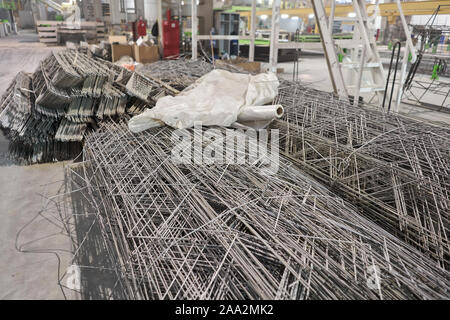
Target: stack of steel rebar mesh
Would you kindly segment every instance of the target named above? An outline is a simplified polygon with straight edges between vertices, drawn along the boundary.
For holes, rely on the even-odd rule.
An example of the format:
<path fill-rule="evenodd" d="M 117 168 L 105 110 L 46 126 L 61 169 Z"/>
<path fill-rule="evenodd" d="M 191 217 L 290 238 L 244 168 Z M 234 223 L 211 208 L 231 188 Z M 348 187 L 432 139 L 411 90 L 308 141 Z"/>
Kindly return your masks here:
<path fill-rule="evenodd" d="M 285 106 L 285 118 L 273 125 L 282 131 L 281 148 L 286 155 L 304 170 L 329 187 L 337 194 L 357 205 L 361 214 L 375 222 L 386 230 L 418 248 L 426 255 L 436 260 L 442 268 L 449 269 L 449 250 L 450 174 L 450 130 L 410 119 L 397 115 L 389 115 L 376 110 L 357 108 L 340 100 L 333 95 L 310 89 L 298 84 L 286 83 L 281 90 L 276 102 Z"/>
<path fill-rule="evenodd" d="M 331 94 L 310 89 L 297 83 L 282 82 L 276 102 L 283 105 L 286 112 L 284 118 L 273 122 L 270 128 L 280 130 L 280 156 L 276 175 L 263 174 L 267 161 L 244 161 L 241 165 L 226 162 L 175 164 L 171 158 L 177 139 L 173 139 L 173 129 L 164 127 L 133 135 L 127 128 L 126 121 L 102 123 L 98 131 L 86 136 L 83 169 L 84 187 L 96 209 L 99 222 L 117 273 L 129 298 L 158 299 L 390 299 L 449 299 L 449 227 L 449 130 L 396 115 L 388 115 L 377 110 L 357 108 Z M 181 90 L 209 71 L 210 65 L 189 67 L 185 62 L 167 61 L 167 75 L 163 70 L 164 62 L 145 67 L 154 77 Z M 236 142 L 247 146 L 242 149 L 224 143 L 223 156 L 237 152 L 245 159 L 249 159 L 256 142 L 240 131 L 235 131 Z M 222 140 L 202 139 L 200 148 L 192 150 L 192 158 Z M 188 130 L 189 141 L 196 141 L 194 130 Z M 220 134 L 226 129 L 216 128 Z"/>
<path fill-rule="evenodd" d="M 245 70 L 235 65 L 225 63 L 218 65 L 214 65 L 203 60 L 199 60 L 195 61 L 183 59 L 176 60 L 166 60 L 140 66 L 137 70 L 143 74 L 154 79 L 158 79 L 171 87 L 180 91 L 193 84 L 196 80 L 214 69 L 221 69 L 237 73 L 249 73 Z"/>
<path fill-rule="evenodd" d="M 252 158 L 254 150 L 260 150 L 261 144 L 242 131 L 233 131 L 232 144 L 222 144 L 223 159 L 232 154 L 244 161 L 174 163 L 172 156 L 179 143 L 170 127 L 156 128 L 137 134 L 131 133 L 127 127 L 128 114 L 135 114 L 152 105 L 164 94 L 176 94 L 213 69 L 212 64 L 175 59 L 144 66 L 138 73 L 132 74 L 104 62 L 114 73 L 114 77 L 102 77 L 101 72 L 94 73 L 75 89 L 66 90 L 70 103 L 53 87 L 38 90 L 38 77 L 21 74 L 11 86 L 2 104 L 10 106 L 1 115 L 2 125 L 16 132 L 25 119 L 34 119 L 35 105 L 33 91 L 57 96 L 67 107 L 46 108 L 46 119 L 58 119 L 67 129 L 71 125 L 98 125 L 97 130 L 75 129 L 69 133 L 84 141 L 82 170 L 75 173 L 83 185 L 79 187 L 94 208 L 111 259 L 127 298 L 136 299 L 448 299 L 450 286 L 448 229 L 449 225 L 450 130 L 397 115 L 388 115 L 381 111 L 353 106 L 331 94 L 311 89 L 297 83 L 283 81 L 274 104 L 282 104 L 285 110 L 284 118 L 272 122 L 269 129 L 280 129 L 279 142 L 280 154 L 273 150 L 275 157 Z M 193 159 L 203 158 L 205 150 L 222 143 L 222 139 L 200 139 L 192 129 L 183 132 L 189 141 L 201 141 L 189 151 Z M 126 95 L 125 111 L 113 121 L 98 121 L 111 118 L 110 106 L 120 101 L 122 93 Z M 215 128 L 219 138 L 231 129 Z M 74 103 L 73 90 L 84 91 Z M 279 169 L 267 175 L 267 166 L 273 165 Z M 51 127 L 56 134 L 60 127 Z M 45 82 L 51 78 L 43 75 Z"/>
<path fill-rule="evenodd" d="M 436 70 L 438 74 L 444 77 L 450 77 L 450 69 L 449 65 L 450 61 L 450 57 L 448 54 L 444 55 L 438 53 L 434 54 L 430 53 L 422 53 L 420 58 L 418 64 L 416 71 L 418 73 L 427 75 L 431 76 L 435 68 L 435 65 L 440 65 L 440 68 Z M 392 51 L 381 51 L 380 56 L 385 59 L 390 59 L 392 55 Z M 413 66 L 409 64 L 408 69 Z M 403 56 L 403 54 L 400 55 Z"/>
<path fill-rule="evenodd" d="M 91 58 L 76 50 L 68 49 L 53 53 L 41 62 L 39 67 L 31 76 L 20 72 L 0 101 L 0 124 L 10 140 L 10 154 L 13 159 L 27 163 L 48 162 L 58 160 L 72 159 L 81 152 L 83 136 L 87 129 L 95 129 L 98 122 L 127 114 L 134 115 L 154 106 L 159 97 L 177 94 L 201 76 L 213 70 L 213 66 L 201 60 L 195 62 L 183 59 L 172 61 L 158 62 L 152 65 L 143 67 L 140 72 L 131 72 L 123 68 L 104 60 Z M 237 72 L 242 70 L 231 65 L 221 67 Z"/>
<path fill-rule="evenodd" d="M 13 81 L 0 102 L 0 123 L 10 142 L 10 154 L 14 159 L 27 163 L 46 162 L 73 158 L 81 152 L 83 136 L 87 129 L 96 127 L 98 121 L 105 120 L 129 113 L 140 113 L 144 108 L 154 106 L 156 102 L 155 95 L 173 94 L 168 87 L 152 80 L 139 73 L 133 73 L 106 61 L 93 59 L 75 50 L 70 49 L 53 53 L 41 62 L 37 70 L 31 76 L 20 72 Z"/>
<path fill-rule="evenodd" d="M 154 63 L 141 66 L 138 71 L 146 75 L 150 75 L 163 81 L 172 87 L 181 91 L 190 85 L 203 75 L 213 70 L 214 66 L 206 61 L 200 60 L 195 61 L 181 60 L 169 60 L 165 61 L 159 61 Z"/>
<path fill-rule="evenodd" d="M 351 205 L 300 169 L 287 156 L 280 156 L 278 173 L 271 175 L 263 172 L 268 163 L 260 159 L 257 165 L 217 163 L 202 165 L 191 162 L 176 164 L 170 159 L 177 140 L 172 138 L 173 130 L 167 127 L 149 130 L 139 134 L 130 133 L 125 123 L 101 123 L 100 129 L 87 137 L 84 149 L 85 167 L 84 183 L 96 208 L 100 225 L 107 243 L 110 256 L 114 258 L 117 273 L 123 282 L 129 298 L 160 299 L 419 299 L 448 298 L 450 275 L 431 257 L 420 252 L 363 215 Z M 235 138 L 246 146 L 236 156 L 249 158 L 256 142 L 237 130 Z M 193 158 L 202 156 L 203 149 L 221 140 L 202 139 L 202 148 L 189 149 Z M 237 152 L 234 144 L 225 144 L 224 154 Z M 190 130 L 186 132 L 194 142 L 196 133 Z M 225 129 L 217 128 L 219 133 L 224 133 Z"/>

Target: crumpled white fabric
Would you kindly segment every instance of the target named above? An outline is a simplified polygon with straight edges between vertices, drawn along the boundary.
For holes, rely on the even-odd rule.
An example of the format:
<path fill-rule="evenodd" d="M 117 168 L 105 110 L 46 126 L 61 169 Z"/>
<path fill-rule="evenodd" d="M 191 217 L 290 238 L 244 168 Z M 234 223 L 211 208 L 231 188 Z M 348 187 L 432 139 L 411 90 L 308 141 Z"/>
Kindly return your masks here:
<path fill-rule="evenodd" d="M 240 110 L 246 106 L 258 106 L 272 102 L 278 92 L 279 82 L 275 74 L 267 73 L 253 75 L 234 73 L 216 69 L 200 78 L 192 85 L 175 97 L 169 96 L 160 98 L 154 108 L 146 110 L 141 114 L 131 118 L 128 125 L 131 132 L 140 132 L 152 127 L 160 126 L 161 121 L 172 127 L 180 129 L 193 127 L 195 122 L 201 122 L 203 126 L 229 126 L 236 121 Z"/>

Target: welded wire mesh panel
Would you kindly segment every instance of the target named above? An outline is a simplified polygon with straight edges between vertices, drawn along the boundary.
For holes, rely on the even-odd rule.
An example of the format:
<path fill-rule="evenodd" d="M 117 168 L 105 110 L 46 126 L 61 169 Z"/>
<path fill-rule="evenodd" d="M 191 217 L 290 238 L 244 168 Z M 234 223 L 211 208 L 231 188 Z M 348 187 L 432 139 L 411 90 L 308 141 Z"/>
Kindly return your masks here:
<path fill-rule="evenodd" d="M 152 90 L 152 82 L 148 79 L 141 77 L 136 73 L 133 73 L 133 74 L 128 82 L 126 86 L 128 93 L 133 96 L 137 97 L 143 100 L 147 100 Z"/>
<path fill-rule="evenodd" d="M 108 62 L 93 59 L 75 50 L 69 49 L 53 53 L 41 61 L 36 71 L 31 75 L 19 73 L 0 102 L 0 123 L 3 129 L 8 131 L 7 137 L 12 141 L 10 148 L 10 154 L 13 158 L 30 163 L 70 159 L 79 155 L 85 132 L 96 129 L 97 121 L 107 121 L 111 118 L 123 116 L 126 112 L 127 104 L 138 106 L 134 111 L 141 110 L 154 105 L 154 101 L 150 102 L 140 100 L 127 94 L 126 84 L 130 81 L 131 73 L 120 67 Z M 150 87 L 146 87 L 145 79 L 139 75 L 135 75 L 133 79 L 136 83 L 143 83 L 143 90 L 147 90 L 149 95 L 164 94 L 167 88 L 163 88 L 157 83 L 152 83 Z M 73 151 L 68 150 L 73 147 Z"/>
<path fill-rule="evenodd" d="M 448 240 L 450 203 L 449 191 L 450 149 L 450 130 L 395 115 L 391 115 L 375 110 L 356 108 L 349 104 L 341 101 L 333 95 L 316 91 L 297 84 L 285 83 L 276 102 L 282 104 L 286 110 L 284 120 L 273 124 L 283 132 L 281 149 L 298 163 L 303 168 L 329 186 L 338 194 L 350 200 L 359 207 L 363 214 L 393 234 L 419 248 L 426 254 L 437 260 L 442 267 L 449 269 L 450 245 Z"/>
<path fill-rule="evenodd" d="M 1 127 L 11 131 L 20 131 L 27 119 L 31 109 L 30 95 L 31 93 L 31 77 L 25 73 L 19 72 L 3 96 L 0 108 L 0 119 Z"/>
<path fill-rule="evenodd" d="M 258 166 L 223 164 L 198 165 L 193 163 L 180 165 L 172 163 L 171 154 L 173 148 L 172 129 L 166 128 L 153 129 L 140 134 L 131 134 L 125 124 L 104 123 L 99 130 L 88 137 L 84 148 L 85 166 L 85 183 L 94 196 L 103 230 L 103 235 L 117 259 L 118 272 L 128 284 L 129 298 L 160 299 L 357 299 L 445 298 L 448 294 L 448 273 L 437 266 L 435 262 L 364 217 L 348 204 L 305 174 L 286 158 L 281 157 L 278 172 L 273 176 L 264 175 Z M 383 276 L 382 286 L 374 290 L 370 283 L 375 266 Z"/>

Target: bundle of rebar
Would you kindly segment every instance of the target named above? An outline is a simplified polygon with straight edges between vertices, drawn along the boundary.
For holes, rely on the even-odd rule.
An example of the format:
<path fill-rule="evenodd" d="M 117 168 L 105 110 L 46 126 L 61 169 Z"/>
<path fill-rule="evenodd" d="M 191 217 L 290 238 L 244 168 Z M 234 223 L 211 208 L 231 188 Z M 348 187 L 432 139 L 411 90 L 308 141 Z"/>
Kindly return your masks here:
<path fill-rule="evenodd" d="M 357 210 L 304 173 L 288 157 L 280 156 L 279 169 L 275 175 L 266 175 L 263 170 L 268 162 L 260 161 L 255 164 L 212 163 L 207 165 L 192 163 L 179 164 L 172 162 L 171 155 L 174 148 L 173 130 L 167 127 L 154 129 L 138 134 L 131 133 L 125 123 L 108 122 L 100 124 L 100 129 L 87 137 L 84 149 L 84 182 L 95 207 L 110 256 L 114 259 L 117 271 L 130 299 L 412 299 L 444 299 L 449 297 L 449 273 L 428 257 L 363 216 Z M 255 142 L 236 130 L 236 139 L 246 144 L 239 155 L 248 158 Z M 203 149 L 223 141 L 203 139 L 201 150 L 188 150 L 201 158 Z M 236 151 L 233 143 L 229 149 L 233 155 Z M 193 130 L 186 133 L 194 140 Z M 225 128 L 215 128 L 224 134 Z"/>
<path fill-rule="evenodd" d="M 418 248 L 425 254 L 436 260 L 440 266 L 448 270 L 450 257 L 449 226 L 450 199 L 449 195 L 450 177 L 450 129 L 428 124 L 398 115 L 390 115 L 377 110 L 355 107 L 333 95 L 307 88 L 299 84 L 285 83 L 276 101 L 285 107 L 285 119 L 273 125 L 282 131 L 281 148 L 286 155 L 311 175 L 331 188 L 336 193 L 356 205 L 362 214 L 393 234 Z"/>
<path fill-rule="evenodd" d="M 89 136 L 84 153 L 86 164 L 86 184 L 96 206 L 104 237 L 110 245 L 109 251 L 116 260 L 117 272 L 124 282 L 130 298 L 162 299 L 169 298 L 333 299 L 365 299 L 448 298 L 448 271 L 449 245 L 448 241 L 449 209 L 449 130 L 378 110 L 356 107 L 331 94 L 310 89 L 297 83 L 284 82 L 274 103 L 283 105 L 286 111 L 284 119 L 276 121 L 270 127 L 282 130 L 280 169 L 275 176 L 262 176 L 257 167 L 228 164 L 197 165 L 174 165 L 169 158 L 174 147 L 170 128 L 155 129 L 136 135 L 129 133 L 124 124 L 105 123 L 99 131 Z M 380 287 L 371 285 L 374 270 L 378 270 L 382 278 Z M 435 276 L 423 277 L 423 271 L 431 267 Z M 183 86 L 187 87 L 197 79 L 191 75 Z M 169 82 L 170 73 L 159 77 Z M 186 67 L 172 62 L 173 69 Z"/>
<path fill-rule="evenodd" d="M 450 62 L 450 58 L 448 54 L 432 53 L 427 53 L 423 52 L 417 52 L 417 54 L 421 54 L 422 56 L 418 62 L 418 65 L 414 67 L 417 73 L 431 76 L 434 70 L 436 65 L 440 65 L 440 68 L 436 70 L 438 74 L 444 77 L 450 77 L 450 67 L 448 66 Z M 392 55 L 392 51 L 380 51 L 379 53 L 382 58 L 386 59 L 390 59 Z M 407 67 L 408 71 L 415 65 L 410 63 Z M 401 55 L 403 59 L 403 51 Z"/>

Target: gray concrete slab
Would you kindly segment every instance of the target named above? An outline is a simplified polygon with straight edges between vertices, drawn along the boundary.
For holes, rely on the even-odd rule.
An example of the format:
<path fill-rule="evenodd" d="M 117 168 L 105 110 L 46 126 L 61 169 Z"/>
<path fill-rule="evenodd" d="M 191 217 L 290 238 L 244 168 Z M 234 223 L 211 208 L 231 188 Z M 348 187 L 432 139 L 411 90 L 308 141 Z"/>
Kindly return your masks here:
<path fill-rule="evenodd" d="M 2 132 L 0 130 L 0 166 L 10 165 L 11 163 L 11 162 L 7 157 L 8 146 L 9 142 L 7 140 L 4 136 Z"/>
<path fill-rule="evenodd" d="M 3 93 L 7 88 L 10 82 L 19 71 L 34 72 L 38 66 L 40 61 L 54 50 L 61 50 L 63 47 L 48 47 L 41 43 L 37 42 L 38 38 L 36 34 L 31 31 L 24 31 L 18 35 L 10 36 L 0 39 L 0 93 Z"/>

